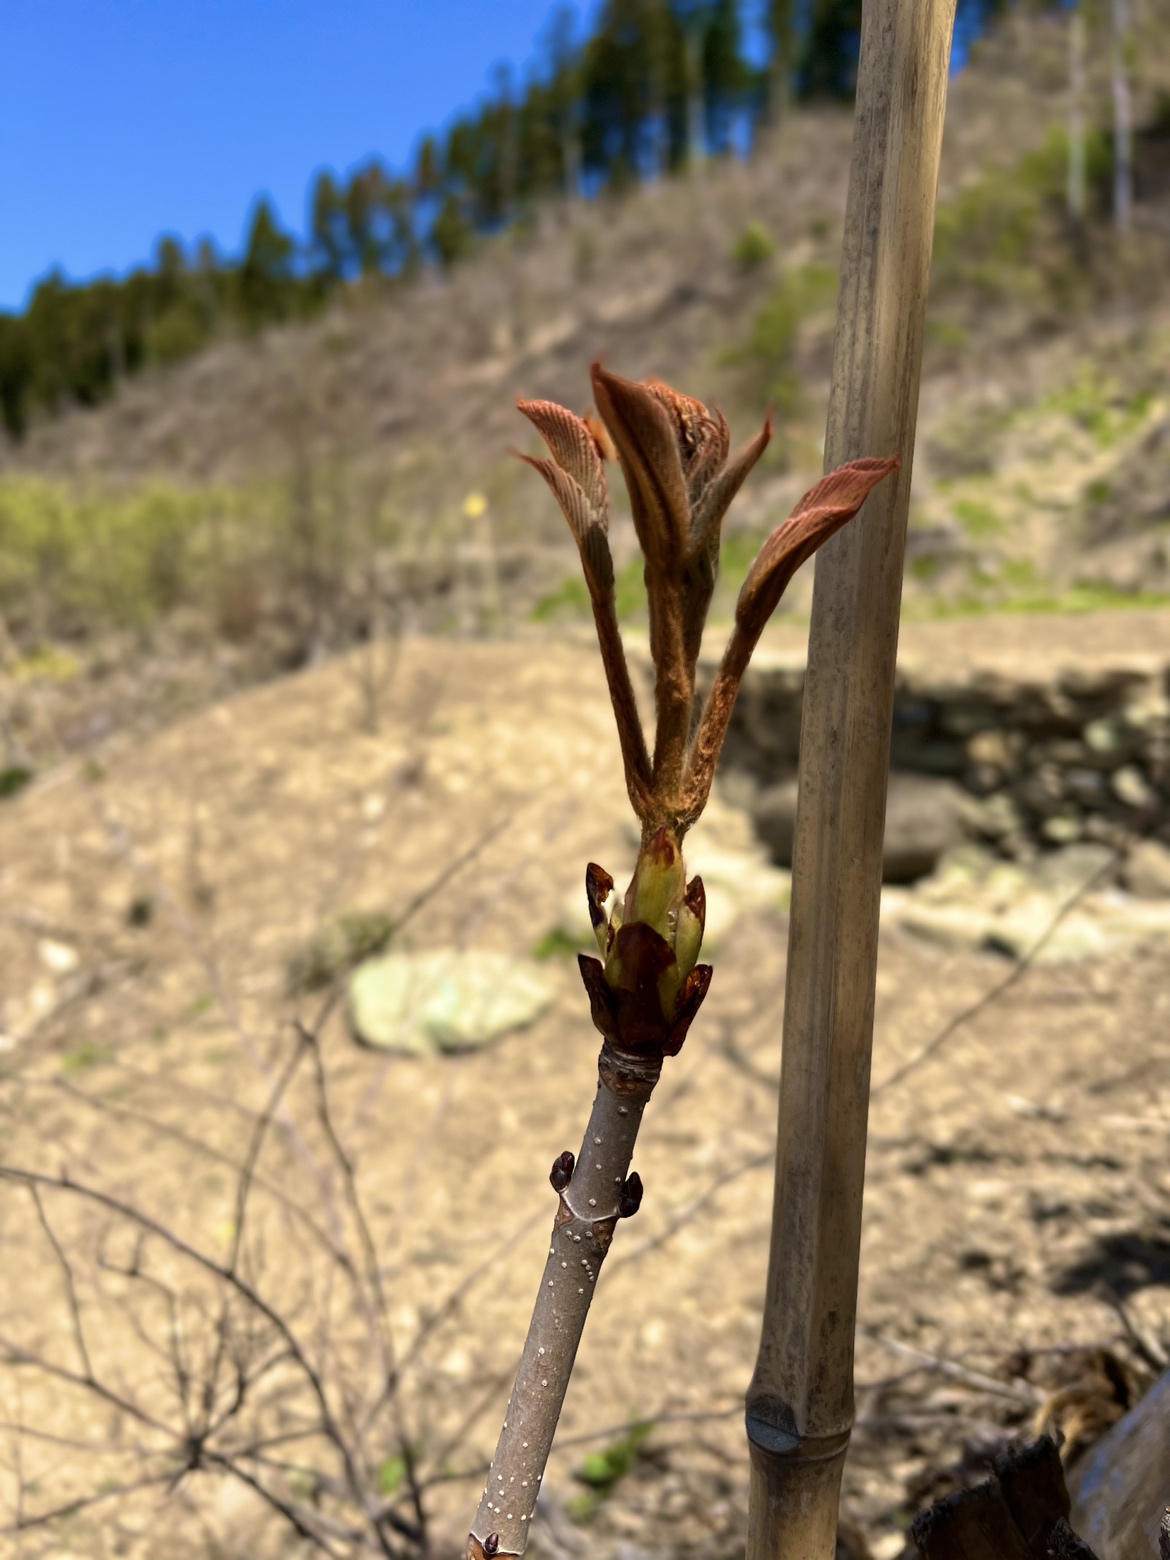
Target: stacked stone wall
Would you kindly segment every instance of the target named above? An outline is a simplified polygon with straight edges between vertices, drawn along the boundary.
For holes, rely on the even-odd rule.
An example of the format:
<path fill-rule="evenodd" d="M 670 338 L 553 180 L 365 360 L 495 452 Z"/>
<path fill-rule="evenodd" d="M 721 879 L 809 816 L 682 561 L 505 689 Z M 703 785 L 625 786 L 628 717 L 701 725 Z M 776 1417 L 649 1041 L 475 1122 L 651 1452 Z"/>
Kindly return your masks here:
<path fill-rule="evenodd" d="M 921 666 L 898 671 L 890 763 L 893 770 L 951 780 L 965 791 L 964 822 L 968 833 L 1015 857 L 1084 840 L 1113 844 L 1136 834 L 1170 842 L 1170 657 L 1162 667 L 1073 668 L 1047 677 L 1032 677 L 1025 666 L 1016 677 L 982 669 L 958 675 L 952 666 L 936 677 Z M 735 711 L 722 762 L 724 773 L 749 777 L 762 788 L 790 778 L 797 772 L 804 667 L 763 663 L 749 671 Z"/>

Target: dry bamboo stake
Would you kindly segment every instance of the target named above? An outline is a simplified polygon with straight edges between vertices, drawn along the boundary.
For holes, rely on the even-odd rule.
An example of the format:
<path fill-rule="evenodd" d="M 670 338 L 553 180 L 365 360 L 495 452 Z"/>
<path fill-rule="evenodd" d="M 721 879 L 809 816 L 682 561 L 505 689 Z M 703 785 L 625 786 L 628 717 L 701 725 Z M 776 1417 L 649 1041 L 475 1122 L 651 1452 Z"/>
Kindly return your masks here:
<path fill-rule="evenodd" d="M 754 647 L 793 573 L 822 543 L 856 514 L 871 490 L 898 465 L 897 458 L 858 460 L 823 478 L 765 543 L 741 590 L 731 639 L 699 720 L 694 721 L 696 670 L 702 634 L 716 579 L 721 523 L 736 493 L 769 441 L 769 426 L 729 461 L 729 430 L 721 414 L 658 383 L 633 384 L 593 366 L 593 390 L 603 424 L 547 402 L 520 402 L 520 409 L 538 429 L 553 458 L 529 461 L 551 486 L 578 544 L 618 729 L 628 793 L 642 827 L 642 842 L 629 890 L 611 905 L 613 879 L 596 864 L 586 870 L 586 892 L 601 959 L 579 960 L 595 1026 L 603 1037 L 596 1097 L 578 1158 L 565 1150 L 553 1164 L 550 1179 L 560 1198 L 544 1273 L 502 1432 L 468 1542 L 468 1560 L 523 1554 L 564 1396 L 601 1266 L 619 1220 L 636 1212 L 642 1197 L 641 1179 L 628 1173 L 640 1121 L 666 1057 L 677 1054 L 710 984 L 711 967 L 698 964 L 706 906 L 701 879 L 686 880 L 681 839 L 703 811 L 740 681 Z M 645 557 L 651 652 L 656 670 L 654 755 L 648 752 L 618 628 L 603 455 L 612 448 L 621 462 L 639 542 Z"/>
<path fill-rule="evenodd" d="M 770 1262 L 759 1356 L 746 1401 L 751 1460 L 748 1560 L 832 1560 L 841 1476 L 854 1415 L 852 1374 L 884 822 L 901 586 L 938 168 L 955 0 L 865 0 L 826 454 L 827 466 L 863 449 L 901 452 L 904 470 L 869 499 L 864 520 L 824 550 L 816 570 L 802 731 L 787 974 L 776 1186 Z"/>

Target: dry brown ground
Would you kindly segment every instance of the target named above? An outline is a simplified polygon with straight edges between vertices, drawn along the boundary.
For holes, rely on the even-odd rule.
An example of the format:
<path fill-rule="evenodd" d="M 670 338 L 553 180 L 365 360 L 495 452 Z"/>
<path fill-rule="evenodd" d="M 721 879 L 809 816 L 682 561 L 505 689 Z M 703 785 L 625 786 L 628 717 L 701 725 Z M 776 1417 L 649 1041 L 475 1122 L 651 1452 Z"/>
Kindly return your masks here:
<path fill-rule="evenodd" d="M 245 694 L 148 739 L 54 771 L 0 811 L 1 1159 L 105 1187 L 223 1260 L 233 1238 L 235 1172 L 269 1088 L 252 1054 L 276 1068 L 293 1046 L 286 966 L 315 930 L 343 910 L 398 907 L 470 846 L 481 847 L 408 926 L 409 947 L 456 943 L 525 953 L 556 923 L 589 858 L 628 871 L 633 852 L 613 730 L 595 657 L 571 645 L 408 644 L 378 737 L 362 734 L 354 680 L 341 663 Z M 1038 967 L 893 1089 L 880 1084 L 943 1023 L 1003 977 L 993 957 L 944 954 L 892 929 L 882 940 L 861 1290 L 860 1425 L 846 1478 L 845 1510 L 886 1558 L 936 1469 L 1033 1420 L 1053 1385 L 1074 1385 L 1049 1411 L 1073 1432 L 1117 1413 L 1116 1392 L 1067 1346 L 1106 1344 L 1131 1368 L 1141 1360 L 1115 1305 L 1148 1343 L 1170 1335 L 1170 975 L 1152 951 L 1108 963 Z M 734 1555 L 743 1543 L 746 1465 L 739 1405 L 752 1366 L 767 1248 L 786 924 L 781 907 L 745 912 L 717 949 L 712 997 L 649 1110 L 635 1162 L 648 1188 L 639 1218 L 619 1231 L 581 1352 L 547 1486 L 552 1515 L 536 1531 L 542 1553 Z M 399 1413 L 425 1473 L 434 1545 L 450 1553 L 474 1508 L 543 1261 L 550 1160 L 580 1137 L 598 1044 L 568 962 L 557 1003 L 535 1026 L 477 1054 L 427 1060 L 387 1058 L 356 1047 L 337 1016 L 323 1030 L 333 1118 L 357 1166 L 404 1371 Z M 326 1248 L 349 1225 L 305 1068 L 262 1153 L 246 1270 L 292 1321 L 308 1353 L 361 1379 L 365 1336 Z M 0 1365 L 0 1521 L 140 1472 L 153 1434 L 62 1379 Z M 304 1548 L 242 1485 L 212 1472 L 83 1511 L 53 1529 L 0 1540 L 12 1556 L 266 1556 Z M 72 1262 L 94 1370 L 174 1423 L 181 1415 L 165 1304 L 136 1298 L 133 1230 L 60 1191 L 44 1194 L 44 1210 Z M 63 1276 L 26 1189 L 0 1186 L 0 1335 L 78 1371 Z M 584 1453 L 612 1443 L 638 1415 L 657 1421 L 638 1462 L 585 1528 L 566 1519 Z M 149 1241 L 137 1262 L 184 1295 L 179 1353 L 196 1362 L 216 1316 L 207 1286 Z M 295 1424 L 304 1402 L 278 1371 L 255 1412 Z M 710 826 L 725 845 L 745 845 L 737 818 L 723 809 Z M 388 1419 L 369 1438 L 372 1467 L 396 1448 Z M 304 1471 L 288 1475 L 298 1499 L 330 1501 Z M 951 1371 L 895 1351 L 901 1345 L 952 1361 Z M 131 906 L 152 897 L 149 924 L 132 925 Z M 126 1323 L 134 1305 L 159 1356 Z"/>

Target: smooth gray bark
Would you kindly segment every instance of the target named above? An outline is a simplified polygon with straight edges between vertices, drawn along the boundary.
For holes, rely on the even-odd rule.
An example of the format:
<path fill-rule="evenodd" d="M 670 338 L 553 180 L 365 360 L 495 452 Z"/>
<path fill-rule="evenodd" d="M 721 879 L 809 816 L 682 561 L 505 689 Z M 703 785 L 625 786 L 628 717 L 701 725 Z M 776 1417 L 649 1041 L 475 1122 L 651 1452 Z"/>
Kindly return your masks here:
<path fill-rule="evenodd" d="M 540 1486 L 598 1276 L 621 1212 L 619 1206 L 644 1108 L 660 1075 L 661 1061 L 619 1053 L 606 1042 L 599 1057 L 599 1079 L 593 1108 L 570 1182 L 561 1194 L 541 1285 L 497 1448 L 470 1536 L 469 1555 L 519 1555 L 524 1552 Z"/>

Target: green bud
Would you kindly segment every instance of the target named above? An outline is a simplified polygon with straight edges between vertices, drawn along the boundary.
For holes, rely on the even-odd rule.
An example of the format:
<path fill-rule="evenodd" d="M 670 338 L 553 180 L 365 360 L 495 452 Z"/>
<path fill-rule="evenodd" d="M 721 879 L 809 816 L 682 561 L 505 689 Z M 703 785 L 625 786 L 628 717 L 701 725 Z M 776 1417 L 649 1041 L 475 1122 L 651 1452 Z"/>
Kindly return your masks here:
<path fill-rule="evenodd" d="M 687 886 L 681 849 L 676 834 L 664 828 L 643 844 L 628 892 L 614 907 L 607 924 L 600 917 L 601 890 L 612 881 L 599 868 L 591 867 L 588 882 L 591 911 L 599 948 L 605 963 L 605 981 L 612 991 L 634 991 L 649 978 L 651 990 L 657 989 L 661 1020 L 668 1026 L 674 1019 L 681 991 L 694 969 L 701 945 L 705 915 L 705 897 L 701 880 L 697 877 Z M 658 953 L 650 954 L 644 937 L 616 936 L 622 927 L 642 926 L 654 933 Z M 652 971 L 644 963 L 651 956 L 656 964 Z"/>
<path fill-rule="evenodd" d="M 623 923 L 640 922 L 654 928 L 673 948 L 677 914 L 685 893 L 685 872 L 680 845 L 672 832 L 663 827 L 642 847 L 625 901 Z"/>

